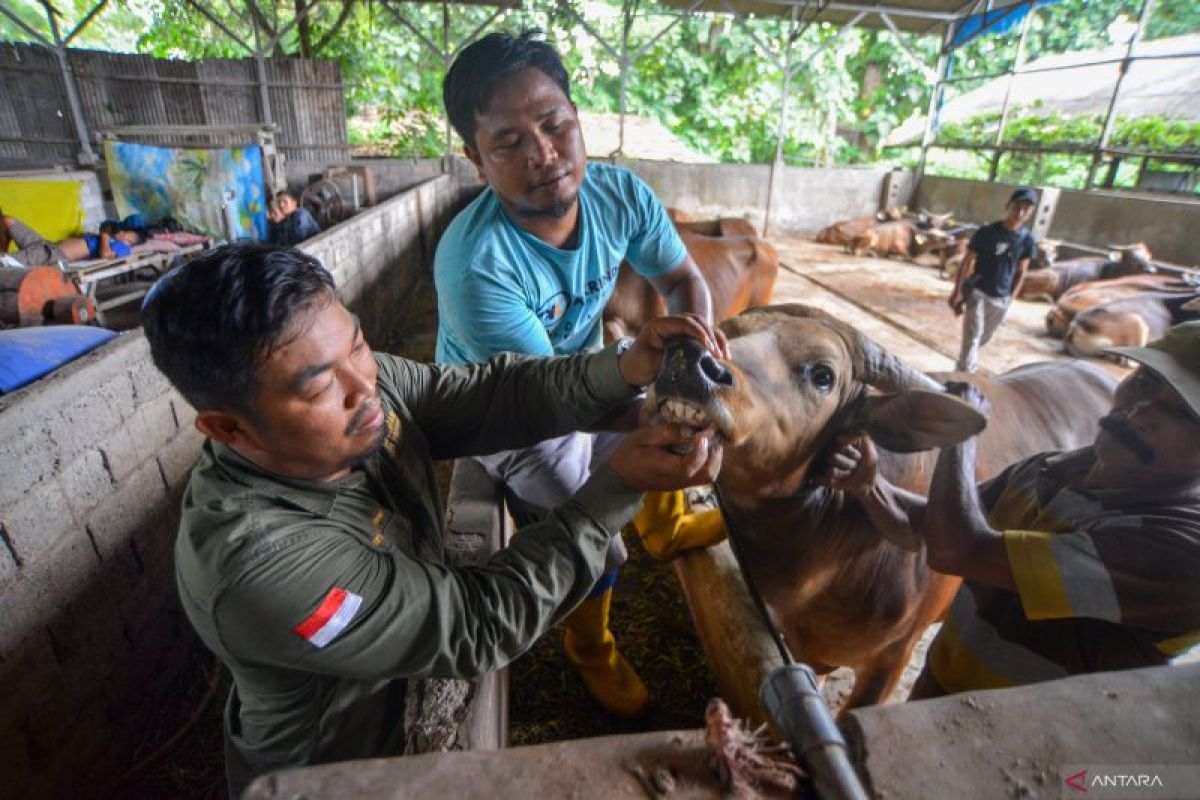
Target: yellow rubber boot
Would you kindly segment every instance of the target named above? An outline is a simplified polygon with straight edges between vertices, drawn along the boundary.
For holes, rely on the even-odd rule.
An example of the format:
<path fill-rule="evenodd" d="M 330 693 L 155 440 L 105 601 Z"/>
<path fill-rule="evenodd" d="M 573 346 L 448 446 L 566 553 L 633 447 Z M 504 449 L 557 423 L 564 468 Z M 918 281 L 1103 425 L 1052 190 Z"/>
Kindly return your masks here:
<path fill-rule="evenodd" d="M 631 666 L 618 651 L 608 624 L 612 593 L 611 587 L 599 595 L 588 598 L 565 619 L 564 651 L 567 659 L 581 676 L 591 696 L 611 714 L 626 719 L 635 719 L 643 716 L 650 710 L 652 702 L 649 691 Z"/>
<path fill-rule="evenodd" d="M 647 552 L 658 561 L 668 561 L 691 549 L 710 546 L 725 539 L 725 529 L 719 508 L 695 513 L 688 513 L 685 496 L 682 491 L 669 492 L 649 492 L 644 495 L 641 508 L 633 520 L 633 524 Z"/>

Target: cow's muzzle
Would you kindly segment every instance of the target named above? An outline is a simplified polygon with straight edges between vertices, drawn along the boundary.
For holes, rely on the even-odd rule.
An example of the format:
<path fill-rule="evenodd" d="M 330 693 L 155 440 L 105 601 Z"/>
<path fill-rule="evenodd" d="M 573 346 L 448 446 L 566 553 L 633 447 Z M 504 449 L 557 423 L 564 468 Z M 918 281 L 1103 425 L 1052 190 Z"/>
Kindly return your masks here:
<path fill-rule="evenodd" d="M 689 337 L 679 337 L 668 341 L 664 354 L 663 367 L 655 384 L 655 394 L 661 398 L 677 397 L 701 405 L 707 405 L 720 390 L 732 387 L 734 383 L 733 373 L 716 359 L 700 342 Z"/>

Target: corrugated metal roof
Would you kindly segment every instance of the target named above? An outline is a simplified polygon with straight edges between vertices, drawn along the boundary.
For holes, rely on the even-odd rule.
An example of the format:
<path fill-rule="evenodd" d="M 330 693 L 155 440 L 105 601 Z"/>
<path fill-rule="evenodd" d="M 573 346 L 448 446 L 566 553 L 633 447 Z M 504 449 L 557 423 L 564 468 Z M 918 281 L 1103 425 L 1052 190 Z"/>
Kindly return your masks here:
<path fill-rule="evenodd" d="M 964 16 L 983 7 L 983 3 L 963 0 L 889 0 L 885 3 L 857 2 L 850 0 L 835 0 L 828 2 L 797 0 L 704 0 L 696 11 L 759 16 L 790 17 L 793 7 L 798 7 L 798 18 L 841 25 L 847 24 L 861 13 L 866 12 L 857 23 L 857 28 L 884 29 L 888 27 L 881 14 L 886 14 L 897 29 L 924 34 L 939 34 L 948 20 Z M 659 0 L 666 6 L 686 10 L 692 7 L 694 0 Z M 998 0 L 990 4 L 992 9 L 1020 4 L 1024 0 Z"/>
<path fill-rule="evenodd" d="M 1028 62 L 1013 79 L 1010 106 L 1013 113 L 1105 114 L 1128 45 L 1120 43 L 1101 49 L 1050 55 Z M 1118 116 L 1132 117 L 1157 116 L 1200 122 L 1200 34 L 1141 41 L 1135 48 L 1133 57 L 1146 57 L 1133 63 L 1122 84 L 1115 111 Z M 940 124 L 964 121 L 983 113 L 1001 111 L 1008 82 L 1006 75 L 946 102 L 939 115 Z M 924 129 L 924 115 L 912 117 L 890 133 L 884 144 L 896 145 L 920 142 Z"/>

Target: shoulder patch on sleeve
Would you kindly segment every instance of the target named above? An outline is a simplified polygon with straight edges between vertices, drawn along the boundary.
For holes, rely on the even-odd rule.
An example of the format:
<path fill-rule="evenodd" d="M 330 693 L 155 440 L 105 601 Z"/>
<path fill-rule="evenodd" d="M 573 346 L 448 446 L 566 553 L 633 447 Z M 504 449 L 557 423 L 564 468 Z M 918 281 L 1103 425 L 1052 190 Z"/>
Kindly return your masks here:
<path fill-rule="evenodd" d="M 312 614 L 292 630 L 315 647 L 322 648 L 328 644 L 342 632 L 353 619 L 362 602 L 362 597 L 339 587 L 333 587 Z"/>

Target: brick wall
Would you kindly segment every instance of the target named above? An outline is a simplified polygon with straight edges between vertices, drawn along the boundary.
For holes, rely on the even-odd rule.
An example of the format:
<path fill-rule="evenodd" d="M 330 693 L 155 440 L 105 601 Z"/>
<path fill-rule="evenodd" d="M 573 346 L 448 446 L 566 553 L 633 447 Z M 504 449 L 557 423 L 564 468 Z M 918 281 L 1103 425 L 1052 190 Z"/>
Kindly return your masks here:
<path fill-rule="evenodd" d="M 0 769 L 5 797 L 78 795 L 81 787 L 98 790 L 130 763 L 129 753 L 144 720 L 188 659 L 209 659 L 177 607 L 173 576 L 172 550 L 182 489 L 201 445 L 192 410 L 153 366 L 144 336 L 135 330 L 19 392 L 0 398 L 0 674 Z M 415 314 L 416 287 L 428 285 L 434 245 L 458 204 L 459 190 L 454 178 L 440 176 L 367 211 L 303 245 L 335 274 L 341 298 L 359 313 L 371 342 L 407 337 L 410 331 L 395 321 Z"/>

